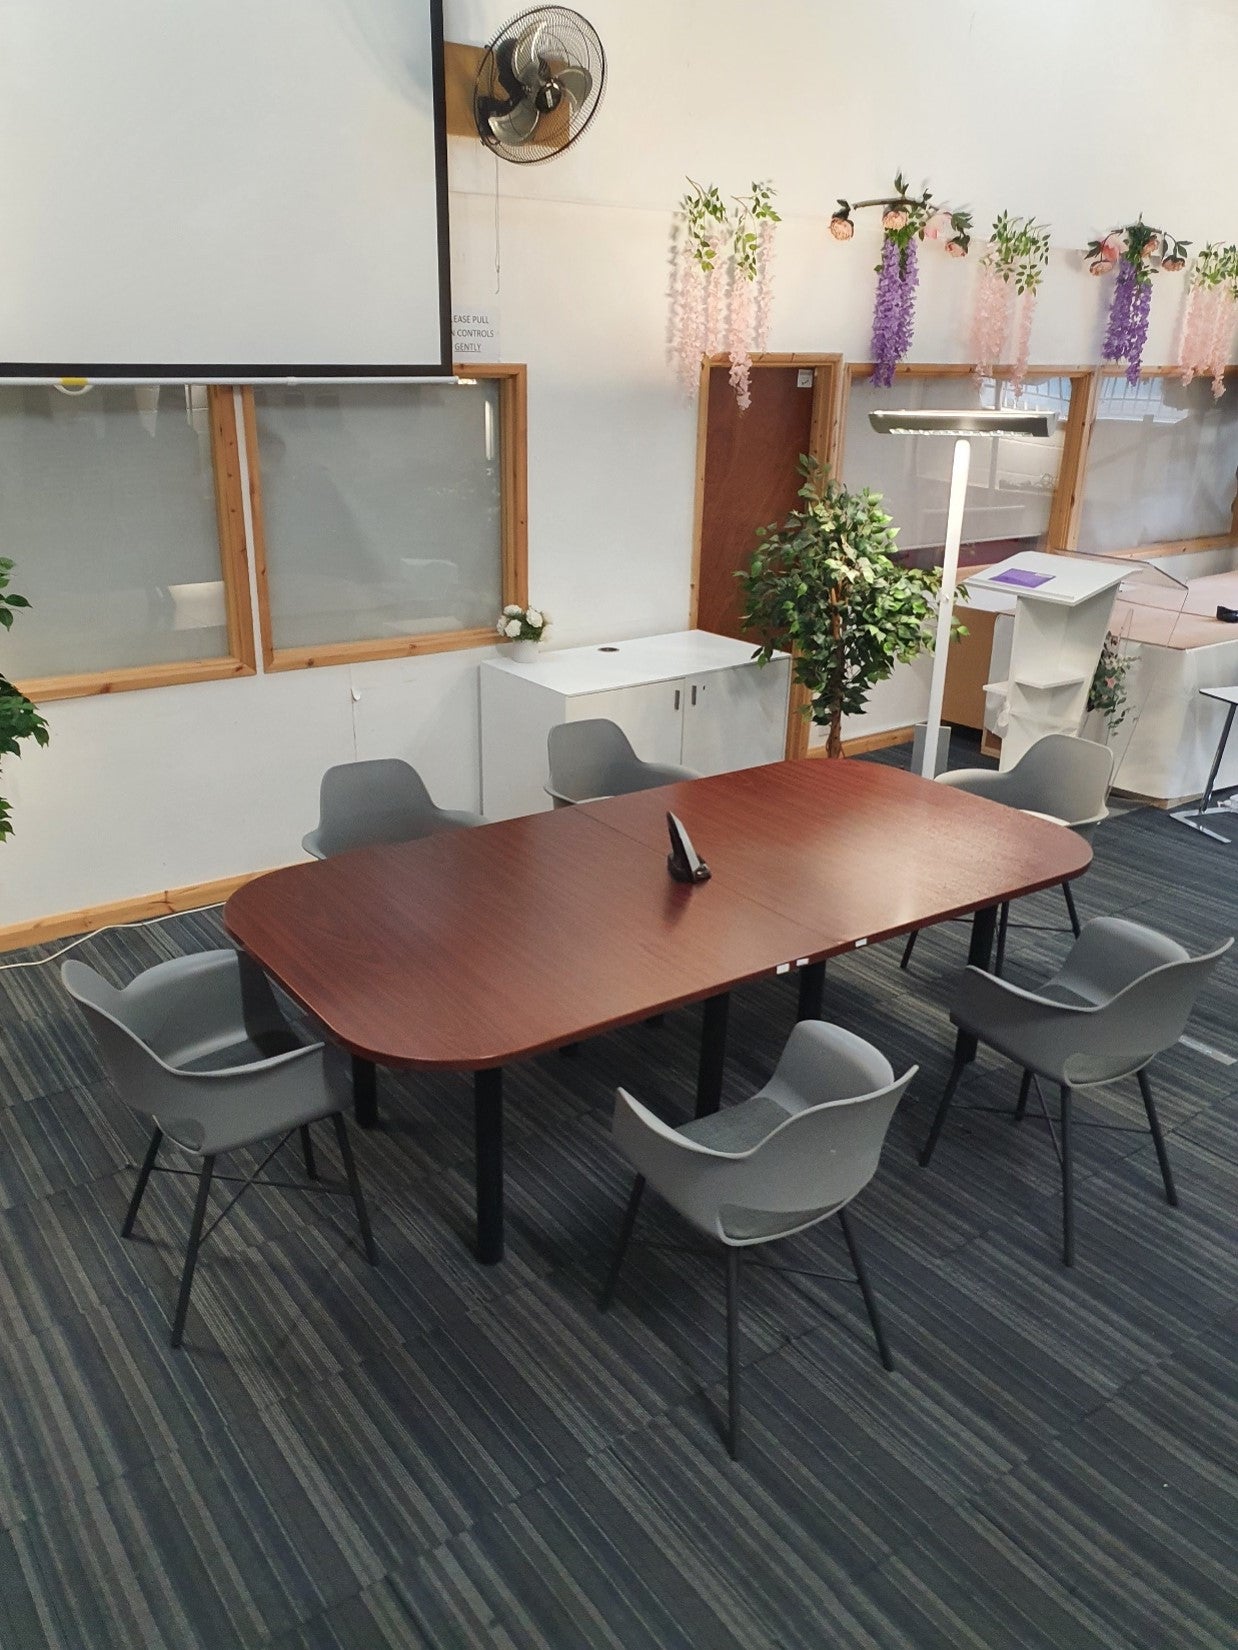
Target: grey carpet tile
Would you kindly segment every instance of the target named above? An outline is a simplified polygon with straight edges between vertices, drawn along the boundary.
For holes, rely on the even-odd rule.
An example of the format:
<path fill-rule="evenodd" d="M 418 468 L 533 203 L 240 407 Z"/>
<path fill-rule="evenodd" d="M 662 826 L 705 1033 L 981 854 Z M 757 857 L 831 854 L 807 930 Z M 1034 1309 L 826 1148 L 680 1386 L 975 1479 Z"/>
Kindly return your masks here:
<path fill-rule="evenodd" d="M 689 1008 L 513 1069 L 508 1086 L 508 1259 L 497 1269 L 473 1264 L 472 1097 L 466 1078 L 383 1073 L 378 1130 L 353 1132 L 382 1264 L 364 1264 L 349 1203 L 290 1191 L 249 1193 L 204 1249 L 183 1352 L 165 1344 L 193 1189 L 187 1177 L 155 1177 L 133 1243 L 118 1238 L 144 1130 L 101 1080 L 93 1045 L 63 997 L 54 968 L 0 972 L 0 1638 L 3 1650 L 281 1645 L 286 1650 L 732 1649 L 1001 1650 L 1223 1645 L 1232 1620 L 1235 1414 L 1238 1069 L 1179 1046 L 1153 1074 L 1183 1206 L 1167 1208 L 1147 1134 L 1077 1131 L 1079 1265 L 1061 1269 L 1059 1175 L 1045 1125 L 964 1108 L 1013 1105 L 1018 1075 L 984 1054 L 969 1073 L 930 1170 L 915 1163 L 951 1060 L 948 1002 L 968 947 L 964 924 L 924 932 L 906 973 L 897 941 L 831 963 L 825 1011 L 920 1071 L 854 1217 L 898 1367 L 882 1371 L 855 1284 L 748 1270 L 742 1355 L 748 1458 L 735 1467 L 723 1450 L 723 1295 L 717 1263 L 673 1248 L 687 1234 L 650 1196 L 610 1314 L 593 1306 L 630 1182 L 608 1138 L 615 1084 L 625 1083 L 672 1121 L 690 1111 L 701 1013 Z M 1078 894 L 1081 913 L 1149 914 L 1188 942 L 1238 925 L 1227 850 L 1196 838 L 1149 809 L 1107 821 Z M 739 1100 L 766 1079 L 795 1016 L 795 982 L 773 979 L 735 993 L 724 1096 Z M 119 983 L 161 958 L 224 943 L 215 912 L 89 939 L 77 952 Z M 1058 892 L 1020 902 L 1008 952 L 1011 978 L 1032 985 L 1067 954 Z M 1210 982 L 1191 1031 L 1237 1055 L 1235 964 Z M 769 1257 L 845 1278 L 846 1254 L 829 1223 Z M 1129 1084 L 1081 1102 L 1080 1118 L 1141 1125 L 1139 1096 Z M 334 1142 L 322 1138 L 320 1172 L 339 1176 Z M 277 1159 L 280 1178 L 301 1180 L 298 1152 Z"/>

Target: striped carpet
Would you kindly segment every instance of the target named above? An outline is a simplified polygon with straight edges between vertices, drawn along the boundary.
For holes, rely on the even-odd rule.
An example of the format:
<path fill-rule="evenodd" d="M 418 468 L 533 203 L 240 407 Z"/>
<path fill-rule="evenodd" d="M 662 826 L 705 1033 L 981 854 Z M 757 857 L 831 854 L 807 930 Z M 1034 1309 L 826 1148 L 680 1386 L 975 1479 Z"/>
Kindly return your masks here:
<path fill-rule="evenodd" d="M 830 966 L 826 1012 L 922 1072 L 895 1120 L 879 1175 L 853 1209 L 898 1369 L 881 1370 L 856 1287 L 751 1269 L 744 1283 L 745 1462 L 733 1466 L 723 1449 L 722 1273 L 711 1261 L 659 1248 L 633 1248 L 613 1311 L 601 1318 L 593 1302 L 629 1183 L 607 1137 L 613 1085 L 621 1080 L 670 1117 L 684 1116 L 693 1088 L 699 1011 L 687 1011 L 512 1070 L 509 1081 L 509 1259 L 486 1271 L 471 1262 L 471 1089 L 465 1078 L 381 1077 L 382 1129 L 356 1138 L 382 1264 L 365 1266 L 347 1203 L 276 1192 L 250 1193 L 204 1250 L 182 1353 L 166 1346 L 192 1183 L 155 1177 L 133 1242 L 117 1235 L 145 1134 L 112 1094 L 53 968 L 0 971 L 0 1650 L 278 1647 L 282 1650 L 852 1650 L 1185 1650 L 1234 1644 L 1238 1618 L 1235 1352 L 1238 1213 L 1238 965 L 1217 973 L 1182 1044 L 1153 1071 L 1183 1206 L 1168 1210 L 1147 1133 L 1078 1131 L 1078 1267 L 1060 1268 L 1057 1164 L 1044 1127 L 961 1108 L 1014 1102 L 1012 1073 L 981 1053 L 929 1171 L 914 1163 L 948 1064 L 947 992 L 966 951 L 966 928 L 950 924 L 922 936 L 909 974 L 889 943 Z M 1082 914 L 1128 912 L 1197 946 L 1238 928 L 1238 854 L 1139 809 L 1107 822 L 1078 895 Z M 778 980 L 739 993 L 732 1013 L 727 1099 L 763 1082 L 793 1020 L 794 992 Z M 160 958 L 221 942 L 217 916 L 201 914 L 90 939 L 78 952 L 119 983 Z M 1011 934 L 1009 974 L 1030 984 L 1066 949 L 1065 936 L 1023 929 Z M 823 1229 L 784 1245 L 787 1264 L 845 1273 L 838 1232 Z M 1134 1083 L 1079 1109 L 1099 1124 L 1143 1121 Z M 1064 918 L 1060 896 L 1040 895 L 1018 914 L 1044 924 Z M 637 1235 L 674 1239 L 672 1222 L 652 1209 Z M 340 1170 L 326 1135 L 317 1142 L 324 1169 Z"/>

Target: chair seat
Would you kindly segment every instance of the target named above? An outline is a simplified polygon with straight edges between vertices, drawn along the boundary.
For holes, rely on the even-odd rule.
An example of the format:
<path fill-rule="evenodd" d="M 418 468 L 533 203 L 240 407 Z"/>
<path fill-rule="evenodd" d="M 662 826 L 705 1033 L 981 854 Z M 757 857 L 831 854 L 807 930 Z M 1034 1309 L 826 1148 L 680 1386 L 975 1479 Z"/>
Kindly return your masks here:
<path fill-rule="evenodd" d="M 168 1064 L 182 1071 L 196 1073 L 223 1071 L 251 1065 L 311 1044 L 315 1039 L 299 1035 L 294 1028 L 288 1027 L 286 1031 L 273 1030 L 259 1035 L 257 1040 L 246 1038 L 234 1041 L 203 1042 L 172 1051 L 166 1056 Z"/>
<path fill-rule="evenodd" d="M 714 1151 L 725 1153 L 746 1152 L 757 1146 L 791 1115 L 790 1111 L 765 1094 L 758 1094 L 746 1101 L 682 1125 L 677 1131 L 680 1135 Z"/>

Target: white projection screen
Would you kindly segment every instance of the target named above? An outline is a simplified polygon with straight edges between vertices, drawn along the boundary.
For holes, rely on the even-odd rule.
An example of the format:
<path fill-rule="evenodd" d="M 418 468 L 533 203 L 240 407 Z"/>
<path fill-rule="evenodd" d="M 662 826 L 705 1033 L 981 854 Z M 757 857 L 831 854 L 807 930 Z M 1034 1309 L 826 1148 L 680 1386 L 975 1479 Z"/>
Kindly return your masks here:
<path fill-rule="evenodd" d="M 238 382 L 289 377 L 412 377 L 446 373 L 450 365 L 446 151 L 442 114 L 442 0 L 0 0 L 0 377 Z"/>

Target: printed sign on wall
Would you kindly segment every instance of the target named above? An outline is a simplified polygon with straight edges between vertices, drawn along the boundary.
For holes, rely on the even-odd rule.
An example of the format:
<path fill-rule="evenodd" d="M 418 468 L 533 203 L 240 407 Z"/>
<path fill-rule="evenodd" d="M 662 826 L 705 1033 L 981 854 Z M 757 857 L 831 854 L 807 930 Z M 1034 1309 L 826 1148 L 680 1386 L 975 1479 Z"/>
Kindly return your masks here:
<path fill-rule="evenodd" d="M 499 329 L 497 308 L 478 306 L 453 308 L 452 320 L 453 358 L 458 362 L 471 360 L 496 363 L 500 360 Z"/>

